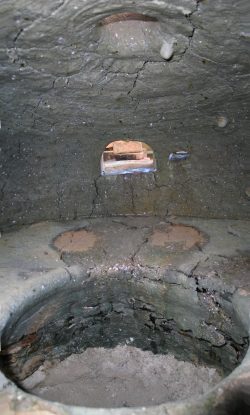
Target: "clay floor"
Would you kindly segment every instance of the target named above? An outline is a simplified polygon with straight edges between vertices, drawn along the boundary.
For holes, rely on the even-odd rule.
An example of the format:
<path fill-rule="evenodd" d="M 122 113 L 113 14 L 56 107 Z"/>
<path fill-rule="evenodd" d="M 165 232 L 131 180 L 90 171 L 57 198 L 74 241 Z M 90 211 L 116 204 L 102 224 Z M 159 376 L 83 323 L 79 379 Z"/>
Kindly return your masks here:
<path fill-rule="evenodd" d="M 159 278 L 161 274 L 171 270 L 176 271 L 181 275 L 195 275 L 206 280 L 208 285 L 217 280 L 222 284 L 229 285 L 233 291 L 238 288 L 246 288 L 250 286 L 249 276 L 250 264 L 249 248 L 250 244 L 250 222 L 237 220 L 214 220 L 182 218 L 168 220 L 155 217 L 119 217 L 115 218 L 93 219 L 64 223 L 44 222 L 20 228 L 12 232 L 2 233 L 0 241 L 0 258 L 1 302 L 10 292 L 15 293 L 28 287 L 34 279 L 41 282 L 48 272 L 56 268 L 66 269 L 74 265 L 86 269 L 120 269 L 133 266 L 140 267 L 147 269 L 154 268 L 158 270 Z"/>

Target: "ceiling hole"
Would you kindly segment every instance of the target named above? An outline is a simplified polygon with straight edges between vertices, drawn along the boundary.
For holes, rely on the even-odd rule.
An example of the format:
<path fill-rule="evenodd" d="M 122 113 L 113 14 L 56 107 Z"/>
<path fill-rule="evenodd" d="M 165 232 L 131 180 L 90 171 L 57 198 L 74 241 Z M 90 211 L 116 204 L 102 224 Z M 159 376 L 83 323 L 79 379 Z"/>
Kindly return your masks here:
<path fill-rule="evenodd" d="M 159 52 L 162 46 L 163 40 L 166 36 L 163 35 L 159 21 L 155 17 L 137 13 L 127 12 L 110 15 L 105 17 L 99 21 L 99 29 L 98 52 L 122 57 L 146 57 L 155 55 L 159 56 Z"/>
<path fill-rule="evenodd" d="M 156 162 L 155 158 L 154 153 L 150 146 L 141 141 L 123 140 L 119 140 L 110 143 L 106 146 L 102 155 L 101 160 L 101 175 L 113 175 L 135 173 L 144 173 L 156 171 Z"/>
<path fill-rule="evenodd" d="M 122 12 L 124 13 L 119 13 L 110 15 L 104 18 L 100 21 L 100 25 L 107 25 L 113 23 L 124 21 L 129 21 L 134 20 L 138 21 L 151 22 L 158 22 L 157 18 L 150 16 L 138 13 L 128 12 Z"/>

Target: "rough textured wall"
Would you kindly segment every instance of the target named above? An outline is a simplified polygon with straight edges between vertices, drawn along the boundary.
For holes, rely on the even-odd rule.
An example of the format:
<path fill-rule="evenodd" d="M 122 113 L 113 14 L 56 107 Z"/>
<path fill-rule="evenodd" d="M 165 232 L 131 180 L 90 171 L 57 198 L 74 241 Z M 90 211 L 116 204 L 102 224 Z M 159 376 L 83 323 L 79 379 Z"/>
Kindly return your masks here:
<path fill-rule="evenodd" d="M 246 161 L 249 154 L 249 77 L 250 55 L 249 0 L 222 0 L 218 1 L 172 0 L 104 0 L 2 0 L 0 12 L 1 96 L 1 224 L 24 223 L 47 219 L 70 219 L 87 215 L 138 214 L 170 214 L 209 217 L 227 217 L 236 218 L 249 216 L 249 199 L 245 192 L 249 185 L 249 166 Z M 127 137 L 145 141 L 154 149 L 159 170 L 154 174 L 100 177 L 100 158 L 105 145 L 110 141 Z M 112 41 L 98 24 L 104 16 L 124 11 L 143 13 L 158 19 L 157 30 L 146 46 L 140 48 L 140 40 L 134 52 L 125 44 L 117 52 L 108 43 Z M 177 163 L 167 161 L 169 153 L 177 150 L 190 150 L 190 159 Z M 169 60 L 163 59 L 158 48 L 164 40 L 173 44 L 173 53 Z"/>

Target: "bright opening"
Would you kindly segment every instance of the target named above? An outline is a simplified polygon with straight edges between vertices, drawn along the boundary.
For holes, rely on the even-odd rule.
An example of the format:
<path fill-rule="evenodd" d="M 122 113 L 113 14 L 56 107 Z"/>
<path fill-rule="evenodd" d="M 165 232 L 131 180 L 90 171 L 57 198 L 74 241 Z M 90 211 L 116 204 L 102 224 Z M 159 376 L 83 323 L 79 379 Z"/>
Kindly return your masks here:
<path fill-rule="evenodd" d="M 145 60 L 157 53 L 158 56 L 162 43 L 162 35 L 160 26 L 158 21 L 155 17 L 137 13 L 125 12 L 104 17 L 99 23 L 99 31 L 98 52 L 117 56 L 130 57 L 141 57 Z"/>
<path fill-rule="evenodd" d="M 122 12 L 124 13 L 119 13 L 111 15 L 108 16 L 102 19 L 100 23 L 101 25 L 105 25 L 123 21 L 129 21 L 133 20 L 140 21 L 148 22 L 149 21 L 153 22 L 157 22 L 157 18 L 150 16 L 138 13 L 130 12 Z"/>
<path fill-rule="evenodd" d="M 156 171 L 156 162 L 155 158 L 154 153 L 150 146 L 144 143 L 139 141 L 123 140 L 120 140 L 109 143 L 106 147 L 102 155 L 101 160 L 101 175 L 113 175 L 135 173 L 144 173 Z"/>

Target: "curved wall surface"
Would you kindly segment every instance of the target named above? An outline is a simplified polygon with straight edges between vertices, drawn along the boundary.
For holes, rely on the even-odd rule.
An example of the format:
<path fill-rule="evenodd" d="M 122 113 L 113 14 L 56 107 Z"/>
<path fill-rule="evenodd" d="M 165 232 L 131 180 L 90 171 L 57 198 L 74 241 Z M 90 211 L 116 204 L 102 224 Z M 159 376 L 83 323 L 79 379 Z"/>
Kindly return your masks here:
<path fill-rule="evenodd" d="M 249 0 L 223 0 L 219 2 L 186 0 L 137 1 L 65 0 L 50 1 L 2 0 L 0 14 L 1 104 L 0 221 L 2 225 L 21 224 L 50 219 L 61 220 L 92 216 L 135 214 L 170 214 L 214 218 L 245 218 L 249 217 L 249 97 Z M 100 176 L 100 158 L 105 147 L 109 142 L 126 138 L 142 141 L 150 145 L 155 153 L 158 170 L 154 173 L 104 177 Z M 106 17 L 120 13 L 136 13 L 150 17 L 144 20 L 104 21 Z M 190 157 L 179 161 L 169 160 L 169 154 L 178 151 L 187 151 Z"/>

